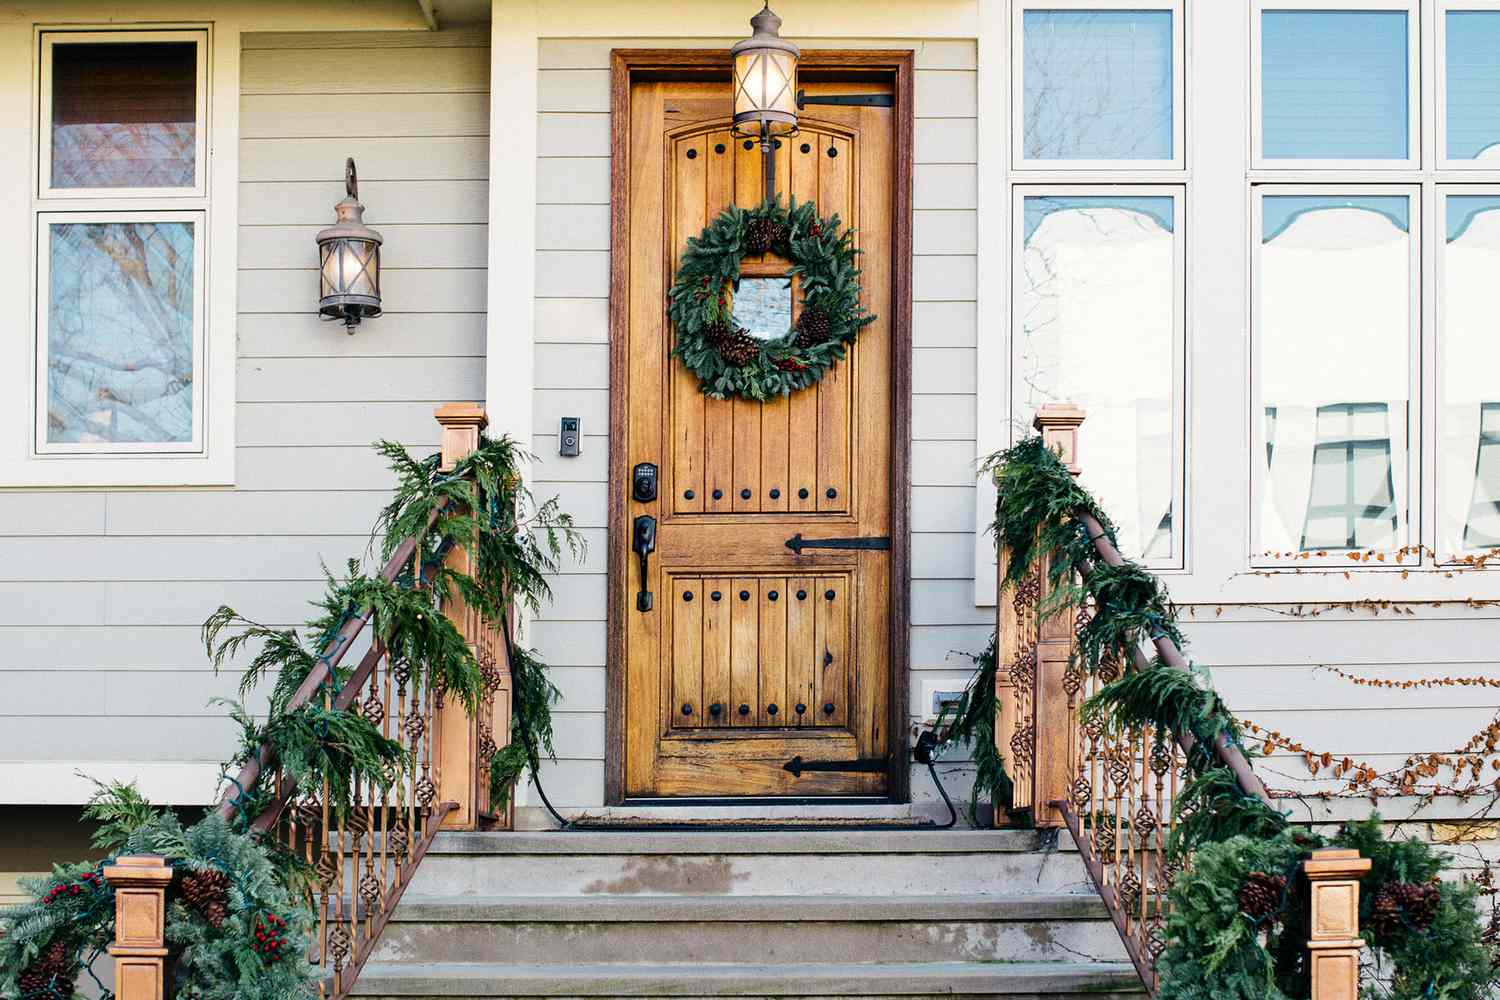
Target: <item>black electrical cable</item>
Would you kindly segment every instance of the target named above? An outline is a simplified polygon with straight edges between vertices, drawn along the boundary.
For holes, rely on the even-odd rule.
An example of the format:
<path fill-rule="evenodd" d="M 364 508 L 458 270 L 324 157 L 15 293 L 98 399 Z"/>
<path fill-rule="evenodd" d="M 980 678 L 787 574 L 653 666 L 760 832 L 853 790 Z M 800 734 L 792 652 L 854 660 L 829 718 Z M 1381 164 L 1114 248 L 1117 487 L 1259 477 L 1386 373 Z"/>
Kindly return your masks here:
<path fill-rule="evenodd" d="M 950 830 L 957 822 L 958 814 L 936 770 L 933 752 L 938 746 L 937 737 L 931 729 L 921 733 L 912 749 L 912 756 L 915 761 L 926 765 L 933 782 L 949 813 L 949 819 L 945 824 L 933 826 L 935 830 Z"/>
<path fill-rule="evenodd" d="M 547 810 L 562 830 L 570 827 L 570 822 L 557 811 L 548 798 L 543 787 L 540 771 L 540 762 L 534 750 L 524 713 L 517 711 L 515 718 L 516 723 L 520 731 L 519 735 L 526 749 L 532 774 L 532 781 Z M 513 652 L 514 643 L 508 614 L 503 623 L 507 655 L 514 662 Z"/>

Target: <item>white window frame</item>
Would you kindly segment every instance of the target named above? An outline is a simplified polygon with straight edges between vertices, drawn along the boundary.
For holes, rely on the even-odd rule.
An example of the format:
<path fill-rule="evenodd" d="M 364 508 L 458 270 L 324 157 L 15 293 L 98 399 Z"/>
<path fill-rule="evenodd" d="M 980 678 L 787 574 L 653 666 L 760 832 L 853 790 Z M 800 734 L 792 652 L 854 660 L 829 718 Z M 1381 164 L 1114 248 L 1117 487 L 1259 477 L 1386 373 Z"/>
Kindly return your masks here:
<path fill-rule="evenodd" d="M 1352 568 L 1349 552 L 1341 549 L 1320 557 L 1310 552 L 1274 558 L 1264 551 L 1258 529 L 1266 486 L 1264 454 L 1257 444 L 1263 444 L 1264 406 L 1261 396 L 1261 372 L 1257 360 L 1263 311 L 1259 307 L 1262 286 L 1263 204 L 1264 197 L 1308 195 L 1406 196 L 1409 204 L 1408 252 L 1408 404 L 1406 410 L 1405 495 L 1395 495 L 1395 502 L 1406 514 L 1394 549 L 1382 550 L 1388 556 L 1382 561 L 1375 558 L 1359 563 L 1359 570 L 1409 570 L 1419 567 L 1420 557 L 1408 555 L 1398 565 L 1391 553 L 1415 543 L 1423 523 L 1423 398 L 1422 342 L 1424 329 L 1423 248 L 1428 227 L 1424 225 L 1423 192 L 1418 184 L 1369 185 L 1325 183 L 1317 184 L 1256 184 L 1251 187 L 1251 243 L 1249 395 L 1247 454 L 1250 470 L 1249 516 L 1245 538 L 1252 569 L 1283 569 L 1309 567 Z"/>
<path fill-rule="evenodd" d="M 95 200 L 206 197 L 207 178 L 209 73 L 208 29 L 170 30 L 172 31 L 138 30 L 94 31 L 44 30 L 40 36 L 40 69 L 37 87 L 39 118 L 36 146 L 38 155 L 37 196 L 43 199 Z M 190 187 L 58 188 L 52 186 L 52 107 L 54 47 L 58 44 L 140 44 L 155 42 L 190 42 L 196 45 L 195 151 L 194 156 L 195 183 Z"/>
<path fill-rule="evenodd" d="M 1031 0 L 1017 0 L 1012 7 L 1011 40 L 1011 121 L 1017 125 L 1012 129 L 1011 148 L 1012 169 L 1019 171 L 1094 171 L 1115 170 L 1139 172 L 1157 170 L 1183 171 L 1186 160 L 1185 12 L 1183 0 Z M 1173 156 L 1169 159 L 1030 159 L 1025 156 L 1025 139 L 1021 125 L 1025 120 L 1024 107 L 1024 16 L 1032 10 L 1143 11 L 1167 11 L 1172 14 L 1173 36 Z"/>
<path fill-rule="evenodd" d="M 206 383 L 203 377 L 206 342 L 205 304 L 202 292 L 205 286 L 205 268 L 206 212 L 201 210 L 135 211 L 39 212 L 36 232 L 37 290 L 37 319 L 34 339 L 36 362 L 35 448 L 38 455 L 126 455 L 183 453 L 200 454 L 204 451 L 204 423 Z M 194 226 L 192 366 L 192 436 L 188 442 L 47 443 L 48 358 L 50 289 L 50 231 L 53 224 L 81 224 L 93 222 L 120 223 L 188 222 Z"/>
<path fill-rule="evenodd" d="M 1024 182 L 1012 186 L 1012 246 L 1011 320 L 1006 341 L 1008 356 L 1005 394 L 1010 406 L 1007 415 L 1011 444 L 1031 430 L 1014 426 L 1014 359 L 1021 332 L 1024 272 L 1020 264 L 1025 252 L 1025 200 L 1029 197 L 1146 197 L 1171 198 L 1173 206 L 1173 307 L 1171 452 L 1172 456 L 1172 546 L 1169 556 L 1146 559 L 1127 553 L 1155 571 L 1182 571 L 1186 566 L 1186 539 L 1188 519 L 1186 515 L 1186 308 L 1187 298 L 1186 221 L 1186 189 L 1182 184 L 1069 184 Z"/>
<path fill-rule="evenodd" d="M 1254 170 L 1413 170 L 1421 168 L 1424 138 L 1422 109 L 1425 84 L 1420 70 L 1423 32 L 1422 0 L 1252 0 L 1250 29 L 1251 45 L 1249 66 L 1251 165 Z M 1262 23 L 1264 11 L 1403 11 L 1408 17 L 1407 86 L 1408 93 L 1407 124 L 1408 156 L 1402 159 L 1322 159 L 1266 158 L 1263 154 L 1263 94 Z"/>
<path fill-rule="evenodd" d="M 0 245 L 0 301 L 11 302 L 13 328 L 28 330 L 29 338 L 16 336 L 0 355 L 0 488 L 110 488 L 232 486 L 235 481 L 235 448 L 239 75 L 239 31 L 233 24 L 221 31 L 205 22 L 175 22 L 139 26 L 109 24 L 37 25 L 5 54 L 16 63 L 26 58 L 24 46 L 29 42 L 32 97 L 28 155 L 0 163 L 0 186 L 29 194 L 0 207 L 0 217 L 19 238 Z M 180 444 L 56 446 L 39 447 L 38 425 L 45 403 L 39 384 L 45 302 L 43 238 L 47 222 L 128 215 L 144 220 L 181 218 L 182 212 L 196 216 L 195 251 L 199 284 L 195 288 L 199 350 L 195 356 L 194 449 L 184 451 Z M 201 84 L 196 188 L 104 190 L 48 192 L 42 183 L 46 149 L 50 154 L 50 129 L 43 130 L 44 104 L 50 103 L 50 86 L 43 90 L 44 51 L 52 45 L 73 41 L 124 42 L 186 38 L 201 38 L 198 65 Z"/>
<path fill-rule="evenodd" d="M 1500 173 L 1500 160 L 1450 159 L 1448 155 L 1447 115 L 1447 13 L 1452 12 L 1488 12 L 1500 15 L 1500 0 L 1436 0 L 1433 33 L 1436 45 L 1432 75 L 1435 81 L 1436 105 L 1434 113 L 1435 137 L 1434 157 L 1439 170 L 1454 171 Z M 1500 142 L 1500 129 L 1497 129 L 1497 142 Z"/>

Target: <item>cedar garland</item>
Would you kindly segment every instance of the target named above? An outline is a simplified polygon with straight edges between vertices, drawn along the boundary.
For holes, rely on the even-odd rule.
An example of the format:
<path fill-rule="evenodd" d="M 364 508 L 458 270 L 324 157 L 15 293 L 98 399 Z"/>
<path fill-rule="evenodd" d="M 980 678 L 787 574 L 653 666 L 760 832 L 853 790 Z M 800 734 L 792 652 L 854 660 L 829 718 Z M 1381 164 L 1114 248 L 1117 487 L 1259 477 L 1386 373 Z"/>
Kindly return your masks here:
<path fill-rule="evenodd" d="M 1187 756 L 1187 782 L 1173 806 L 1177 826 L 1166 848 L 1183 869 L 1171 886 L 1166 948 L 1157 964 L 1162 980 L 1158 1000 L 1276 1000 L 1307 996 L 1307 903 L 1297 877 L 1310 852 L 1329 843 L 1241 791 L 1233 775 L 1209 749 L 1221 735 L 1238 745 L 1243 730 L 1260 739 L 1263 730 L 1235 718 L 1201 670 L 1177 671 L 1158 661 L 1138 670 L 1130 653 L 1144 641 L 1163 634 L 1184 647 L 1172 602 L 1156 577 L 1132 562 L 1112 568 L 1095 561 L 1092 541 L 1077 518 L 1079 510 L 1091 514 L 1113 540 L 1114 526 L 1040 437 L 1031 437 L 986 461 L 983 470 L 994 473 L 999 493 L 993 529 L 998 545 L 1008 546 L 1007 580 L 1019 584 L 1046 554 L 1057 598 L 1039 610 L 1043 616 L 1057 614 L 1087 600 L 1095 613 L 1079 633 L 1074 656 L 1085 669 L 1096 675 L 1106 663 L 1119 673 L 1082 706 L 1083 718 L 1120 730 L 1192 733 L 1199 751 Z M 1475 903 L 1482 887 L 1476 882 L 1435 882 L 1450 863 L 1428 844 L 1414 840 L 1386 840 L 1379 817 L 1347 826 L 1331 844 L 1357 849 L 1374 864 L 1362 883 L 1362 926 L 1367 928 L 1379 975 L 1389 979 L 1391 1000 L 1479 1000 L 1495 984 L 1495 937 L 1481 925 Z M 1459 752 L 1474 755 L 1483 744 L 1493 753 L 1500 729 L 1492 726 Z M 1076 568 L 1087 561 L 1093 568 L 1082 587 L 1074 582 Z M 1319 765 L 1333 765 L 1332 755 L 1314 758 Z M 1437 766 L 1429 760 L 1414 763 L 1417 768 Z M 1281 734 L 1264 734 L 1270 746 Z"/>

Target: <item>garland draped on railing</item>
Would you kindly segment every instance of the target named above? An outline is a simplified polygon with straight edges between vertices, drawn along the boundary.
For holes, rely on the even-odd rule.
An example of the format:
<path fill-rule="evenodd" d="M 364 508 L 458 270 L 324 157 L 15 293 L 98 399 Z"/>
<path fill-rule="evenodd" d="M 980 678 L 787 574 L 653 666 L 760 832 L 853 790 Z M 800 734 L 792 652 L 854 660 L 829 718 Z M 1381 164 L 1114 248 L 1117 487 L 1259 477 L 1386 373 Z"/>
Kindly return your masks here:
<path fill-rule="evenodd" d="M 1088 696 L 1078 708 L 1078 724 L 1094 746 L 1137 743 L 1128 764 L 1156 774 L 1157 803 L 1135 816 L 1110 816 L 1111 829 L 1094 830 L 1086 774 L 1068 798 L 1049 804 L 1063 811 L 1086 856 L 1124 834 L 1158 846 L 1126 870 L 1126 884 L 1106 886 L 1121 930 L 1149 988 L 1167 1000 L 1283 1000 L 1308 996 L 1306 897 L 1299 871 L 1315 849 L 1355 847 L 1374 864 L 1362 881 L 1361 917 L 1383 986 L 1378 995 L 1396 1000 L 1482 1000 L 1494 974 L 1475 903 L 1477 886 L 1437 881 L 1449 863 L 1425 842 L 1384 840 L 1378 818 L 1350 826 L 1330 840 L 1288 824 L 1251 770 L 1239 723 L 1201 669 L 1186 660 L 1175 608 L 1155 575 L 1119 555 L 1112 521 L 1042 437 L 1031 437 L 991 457 L 982 469 L 996 478 L 998 498 L 993 531 L 1005 558 L 1005 584 L 1035 589 L 1039 573 L 1045 582 L 1036 612 L 1042 621 L 1076 613 L 1070 669 L 1088 678 L 1075 684 Z M 997 761 L 981 762 L 980 781 L 988 788 L 1004 787 Z M 1161 813 L 1162 775 L 1172 772 L 1170 827 Z M 995 655 L 981 658 L 980 683 L 994 684 Z M 1164 894 L 1156 909 L 1148 910 L 1142 898 L 1152 891 Z M 971 689 L 961 708 L 971 712 L 983 707 Z M 1114 778 L 1115 796 L 1135 772 L 1127 769 Z M 1150 926 L 1131 928 L 1133 907 Z M 1178 750 L 1185 783 L 1175 785 Z"/>
<path fill-rule="evenodd" d="M 551 596 L 546 577 L 557 570 L 564 549 L 580 555 L 583 542 L 555 500 L 536 503 L 518 472 L 525 457 L 509 438 L 486 439 L 476 431 L 477 447 L 446 470 L 439 455 L 417 460 L 389 441 L 375 445 L 396 474 L 396 486 L 371 533 L 371 548 L 384 563 L 373 575 L 352 559 L 341 577 L 329 572 L 317 614 L 302 629 L 272 627 L 221 606 L 203 626 L 203 641 L 216 672 L 253 650 L 240 678 L 241 699 L 269 685 L 264 717 L 233 701 L 229 713 L 242 729 L 239 753 L 224 768 L 225 795 L 218 811 L 185 830 L 171 811 L 153 808 L 128 784 L 102 788 L 83 818 L 101 824 L 94 847 L 105 852 L 158 854 L 185 876 L 168 909 L 166 927 L 175 996 L 216 1000 L 295 1000 L 346 993 L 432 837 L 455 804 L 439 802 L 434 737 L 445 701 L 478 728 L 477 750 L 491 808 L 499 808 L 519 777 L 552 753 L 550 708 L 557 696 L 541 660 L 512 641 L 511 617 L 517 605 L 536 609 Z M 57 866 L 50 877 L 27 884 L 36 899 L 6 914 L 0 925 L 0 996 L 30 1000 L 71 1000 L 77 980 L 115 935 L 114 889 L 102 878 L 103 865 Z M 503 663 L 515 696 L 504 744 L 489 730 L 488 707 Z M 343 659 L 368 624 L 369 648 L 352 668 Z"/>

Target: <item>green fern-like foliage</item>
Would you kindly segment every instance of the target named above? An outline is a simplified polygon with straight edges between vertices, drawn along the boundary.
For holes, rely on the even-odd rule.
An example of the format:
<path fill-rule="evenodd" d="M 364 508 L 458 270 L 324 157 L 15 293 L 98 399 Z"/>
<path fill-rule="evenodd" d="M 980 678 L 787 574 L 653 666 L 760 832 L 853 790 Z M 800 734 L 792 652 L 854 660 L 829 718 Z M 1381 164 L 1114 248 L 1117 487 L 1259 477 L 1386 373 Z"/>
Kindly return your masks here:
<path fill-rule="evenodd" d="M 393 494 L 371 530 L 371 550 L 383 565 L 407 538 L 419 539 L 410 566 L 389 581 L 370 571 L 363 560 L 351 560 L 339 576 L 325 569 L 326 589 L 309 621 L 300 629 L 269 626 L 223 606 L 203 626 L 202 636 L 215 670 L 247 654 L 238 703 L 229 703 L 231 716 L 241 726 L 241 749 L 233 768 L 269 745 L 281 770 L 304 788 L 325 788 L 334 812 L 345 812 L 361 784 L 386 787 L 390 776 L 409 765 L 408 753 L 358 712 L 340 710 L 322 695 L 292 709 L 293 696 L 322 661 L 332 663 L 345 624 L 368 612 L 371 635 L 395 665 L 405 668 L 423 685 L 475 712 L 483 695 L 482 673 L 468 642 L 442 610 L 445 602 L 458 600 L 489 622 L 508 624 L 517 606 L 537 611 L 551 597 L 547 577 L 558 569 L 565 554 L 583 556 L 583 540 L 555 499 L 539 502 L 524 485 L 520 467 L 530 458 L 510 438 L 481 436 L 478 448 L 450 470 L 441 469 L 439 455 L 416 458 L 399 445 L 383 441 L 375 445 L 395 475 Z M 512 736 L 523 745 L 500 748 L 489 770 L 507 789 L 527 768 L 534 772 L 543 754 L 552 755 L 550 709 L 557 695 L 546 678 L 546 667 L 533 654 L 517 649 L 512 654 L 516 698 Z M 256 787 L 233 789 L 238 818 L 248 821 L 268 799 L 267 773 Z M 270 683 L 267 715 L 259 719 L 241 704 L 265 683 Z M 324 691 L 331 696 L 348 678 L 356 659 L 350 656 L 332 672 Z M 468 557 L 460 560 L 446 558 L 457 550 Z"/>

